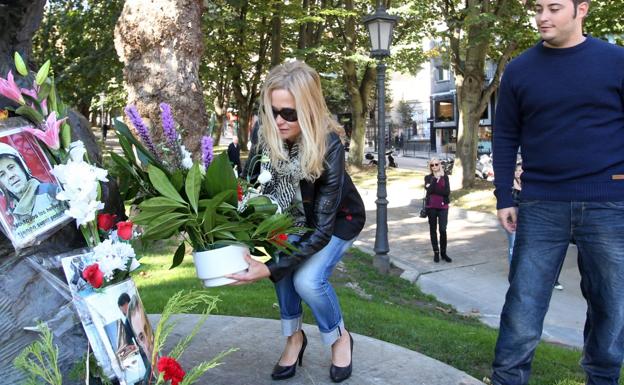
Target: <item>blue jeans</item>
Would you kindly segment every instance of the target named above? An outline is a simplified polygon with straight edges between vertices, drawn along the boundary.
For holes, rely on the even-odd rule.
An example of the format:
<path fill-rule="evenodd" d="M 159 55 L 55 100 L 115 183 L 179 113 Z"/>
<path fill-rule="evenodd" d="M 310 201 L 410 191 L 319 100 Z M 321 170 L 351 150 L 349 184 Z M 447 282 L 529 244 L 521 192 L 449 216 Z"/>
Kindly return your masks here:
<path fill-rule="evenodd" d="M 355 240 L 345 240 L 332 236 L 330 242 L 322 249 L 313 255 L 289 275 L 274 284 L 280 308 L 283 336 L 289 336 L 301 329 L 302 319 L 302 299 L 309 306 L 317 322 L 324 344 L 331 345 L 341 336 L 341 328 L 345 328 L 340 306 L 336 293 L 329 282 L 329 278 L 335 266 Z"/>
<path fill-rule="evenodd" d="M 587 375 L 587 385 L 618 385 L 621 365 L 624 358 L 624 202 L 579 202 L 527 201 L 520 204 L 514 252 L 509 275 L 510 284 L 501 316 L 500 329 L 496 346 L 492 380 L 496 385 L 519 385 L 528 383 L 534 351 L 541 337 L 543 322 L 551 298 L 553 285 L 557 277 L 571 239 L 575 240 L 579 251 L 578 264 L 581 276 L 581 289 L 588 305 L 584 334 L 584 350 L 581 364 Z"/>

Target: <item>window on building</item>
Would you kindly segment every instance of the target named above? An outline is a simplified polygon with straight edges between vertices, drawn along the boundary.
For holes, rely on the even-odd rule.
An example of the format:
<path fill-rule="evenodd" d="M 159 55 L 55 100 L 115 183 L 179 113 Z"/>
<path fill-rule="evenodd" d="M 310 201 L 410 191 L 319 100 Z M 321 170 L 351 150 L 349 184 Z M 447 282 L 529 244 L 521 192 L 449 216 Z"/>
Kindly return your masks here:
<path fill-rule="evenodd" d="M 448 100 L 435 100 L 435 122 L 450 122 L 454 121 L 454 103 L 452 99 Z"/>
<path fill-rule="evenodd" d="M 435 77 L 436 81 L 440 82 L 443 81 L 447 81 L 450 79 L 449 70 L 443 66 L 440 65 L 435 67 Z"/>

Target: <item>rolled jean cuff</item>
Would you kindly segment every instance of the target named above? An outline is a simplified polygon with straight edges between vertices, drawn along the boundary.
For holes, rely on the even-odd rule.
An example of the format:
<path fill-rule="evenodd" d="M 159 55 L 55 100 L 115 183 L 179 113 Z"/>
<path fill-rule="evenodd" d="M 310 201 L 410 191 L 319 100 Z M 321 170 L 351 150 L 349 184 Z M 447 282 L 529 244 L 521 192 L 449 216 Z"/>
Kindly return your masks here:
<path fill-rule="evenodd" d="M 342 330 L 346 329 L 345 328 L 344 326 L 344 322 L 341 318 L 341 320 L 338 324 L 333 330 L 326 332 L 320 331 L 321 338 L 324 345 L 328 346 L 333 345 L 333 343 L 337 341 L 342 335 Z"/>
<path fill-rule="evenodd" d="M 282 332 L 283 336 L 288 337 L 293 335 L 297 331 L 302 329 L 302 322 L 303 316 L 302 314 L 297 317 L 290 319 L 281 318 Z"/>

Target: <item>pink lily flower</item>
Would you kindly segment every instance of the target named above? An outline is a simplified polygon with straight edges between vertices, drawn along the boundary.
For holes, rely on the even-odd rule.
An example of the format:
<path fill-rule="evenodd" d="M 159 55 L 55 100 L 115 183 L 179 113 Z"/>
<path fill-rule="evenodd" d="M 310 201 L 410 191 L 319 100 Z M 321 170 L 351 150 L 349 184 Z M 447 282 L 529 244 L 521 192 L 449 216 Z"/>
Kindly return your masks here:
<path fill-rule="evenodd" d="M 25 103 L 24 99 L 21 93 L 20 89 L 15 82 L 13 75 L 10 70 L 7 76 L 7 79 L 0 78 L 0 95 L 1 95 L 7 98 L 15 101 L 22 105 L 26 104 Z"/>
<path fill-rule="evenodd" d="M 60 127 L 63 122 L 67 119 L 67 117 L 60 120 L 56 120 L 56 112 L 53 111 L 46 120 L 45 125 L 45 131 L 40 129 L 26 128 L 24 130 L 30 133 L 46 144 L 50 149 L 54 150 L 58 150 L 60 147 Z"/>
<path fill-rule="evenodd" d="M 21 92 L 23 95 L 27 95 L 36 100 L 38 100 L 38 97 L 39 87 L 35 85 L 34 88 L 30 89 L 21 88 Z M 48 114 L 47 105 L 47 100 L 45 99 L 40 103 L 41 109 L 41 111 L 44 116 Z M 31 108 L 35 109 L 35 105 L 31 104 Z"/>
<path fill-rule="evenodd" d="M 34 99 L 37 99 L 38 97 L 38 93 L 36 89 L 29 89 L 21 88 L 20 90 L 22 94 L 28 95 L 29 96 Z"/>

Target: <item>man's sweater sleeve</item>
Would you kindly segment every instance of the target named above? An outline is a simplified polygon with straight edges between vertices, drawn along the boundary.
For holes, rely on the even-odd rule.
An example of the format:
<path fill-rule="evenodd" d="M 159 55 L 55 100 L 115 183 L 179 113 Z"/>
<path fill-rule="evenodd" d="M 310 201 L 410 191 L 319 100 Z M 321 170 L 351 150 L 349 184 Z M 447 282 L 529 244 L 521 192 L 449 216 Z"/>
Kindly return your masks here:
<path fill-rule="evenodd" d="M 519 104 L 511 82 L 512 77 L 509 65 L 503 76 L 499 90 L 499 96 L 493 133 L 493 163 L 495 178 L 494 184 L 495 188 L 494 193 L 497 199 L 497 209 L 500 209 L 514 206 L 512 195 L 512 188 L 517 152 L 520 144 L 521 116 Z"/>

